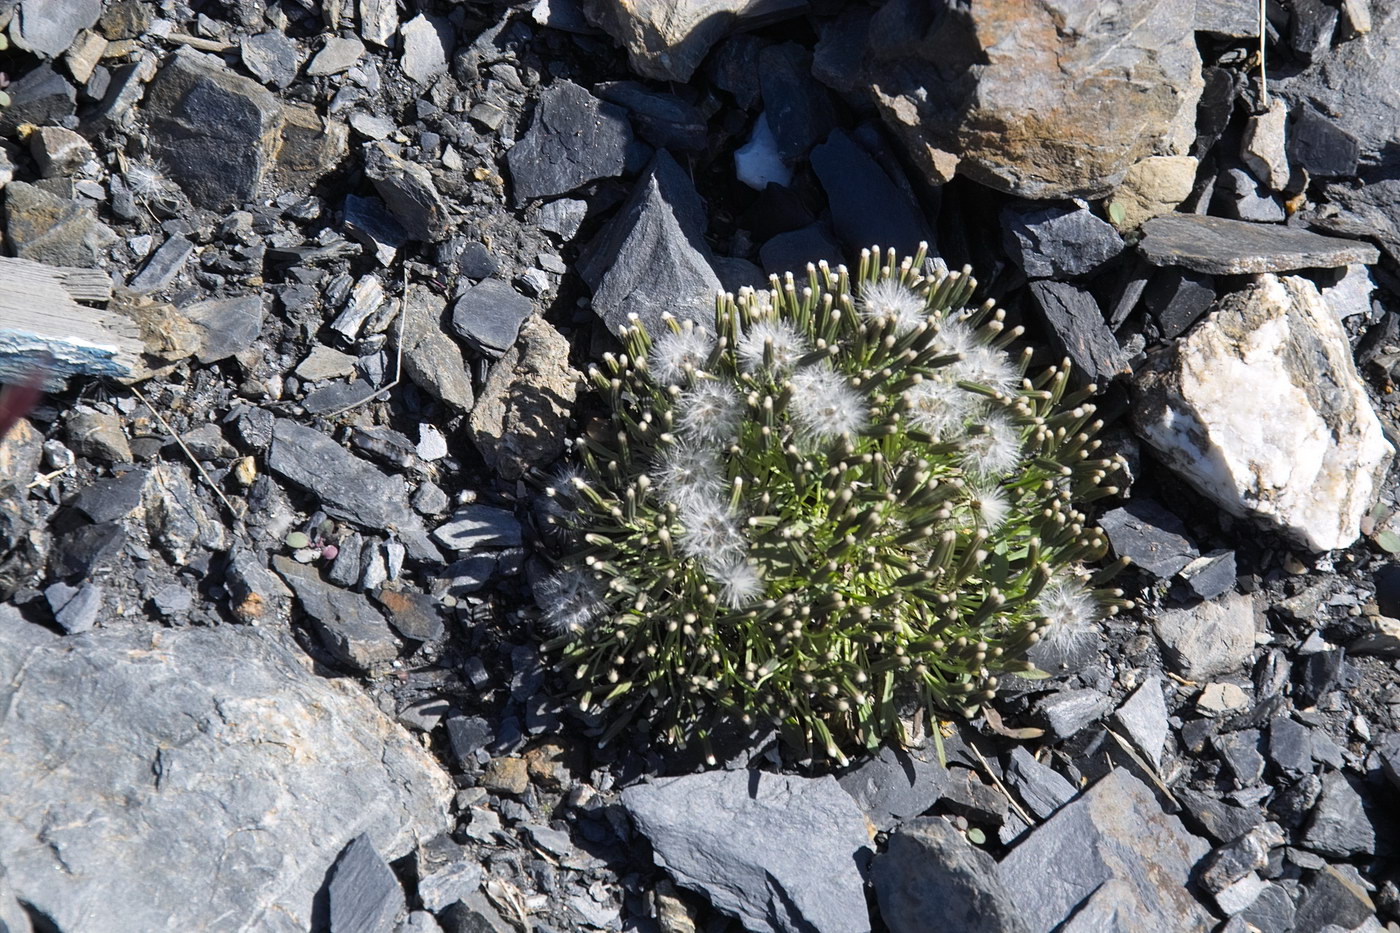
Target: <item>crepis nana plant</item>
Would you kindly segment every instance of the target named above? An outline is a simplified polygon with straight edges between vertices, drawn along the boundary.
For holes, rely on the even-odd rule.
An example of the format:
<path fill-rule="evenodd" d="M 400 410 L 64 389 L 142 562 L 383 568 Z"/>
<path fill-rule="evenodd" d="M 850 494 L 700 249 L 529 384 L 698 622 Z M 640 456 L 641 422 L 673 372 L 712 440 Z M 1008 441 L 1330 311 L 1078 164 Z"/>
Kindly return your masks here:
<path fill-rule="evenodd" d="M 624 349 L 590 368 L 588 377 L 610 411 L 575 442 L 576 464 L 546 490 L 574 543 L 558 569 L 535 588 L 550 646 L 585 709 L 597 709 L 610 724 L 605 741 L 632 722 L 675 743 L 704 742 L 722 721 L 774 722 L 798 749 L 843 760 L 847 751 L 905 738 L 899 710 L 918 699 L 935 715 L 976 712 L 1008 674 L 1035 674 L 1024 653 L 1042 637 L 1078 637 L 1125 604 L 1121 592 L 1102 588 L 1119 565 L 1088 571 L 1107 546 L 1079 506 L 1115 492 L 1121 461 L 1099 457 L 1091 386 L 1072 390 L 1067 362 L 1027 379 L 1030 351 L 1013 361 L 1004 350 L 1019 334 L 990 303 L 967 308 L 976 280 L 924 263 L 924 248 L 911 258 L 865 250 L 854 278 L 844 266 L 808 265 L 805 283 L 773 276 L 770 290 L 718 296 L 713 320 L 703 324 L 669 318 L 655 335 L 634 319 L 621 337 Z"/>

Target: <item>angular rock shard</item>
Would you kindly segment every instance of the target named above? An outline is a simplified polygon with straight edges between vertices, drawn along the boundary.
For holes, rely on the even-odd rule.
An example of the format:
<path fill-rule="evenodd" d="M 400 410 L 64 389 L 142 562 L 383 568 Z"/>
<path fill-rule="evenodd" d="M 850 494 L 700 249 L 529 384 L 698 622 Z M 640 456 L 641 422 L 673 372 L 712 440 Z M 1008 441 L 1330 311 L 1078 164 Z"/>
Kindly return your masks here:
<path fill-rule="evenodd" d="M 831 776 L 816 779 L 742 770 L 714 772 L 662 779 L 624 789 L 621 800 L 641 833 L 651 841 L 657 863 L 668 870 L 679 884 L 703 892 L 717 908 L 740 919 L 745 929 L 761 933 L 864 933 L 870 927 L 858 862 L 869 843 L 864 813 Z"/>
<path fill-rule="evenodd" d="M 1301 278 L 1266 275 L 1253 287 L 1228 297 L 1184 339 L 1139 374 L 1134 419 L 1137 432 L 1155 449 L 1160 459 L 1231 515 L 1259 518 L 1317 552 L 1349 546 L 1360 535 L 1360 520 L 1372 503 L 1394 454 L 1356 371 L 1346 335 L 1313 283 Z"/>

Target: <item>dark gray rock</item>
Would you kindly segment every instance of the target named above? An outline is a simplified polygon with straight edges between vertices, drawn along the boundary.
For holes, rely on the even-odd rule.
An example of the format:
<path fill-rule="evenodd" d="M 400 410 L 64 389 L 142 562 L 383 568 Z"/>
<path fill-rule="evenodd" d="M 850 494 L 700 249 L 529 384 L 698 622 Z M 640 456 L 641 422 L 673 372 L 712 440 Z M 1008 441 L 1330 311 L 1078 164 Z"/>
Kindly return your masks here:
<path fill-rule="evenodd" d="M 346 228 L 349 233 L 374 253 L 381 265 L 387 266 L 393 261 L 398 251 L 408 242 L 408 234 L 379 198 L 348 194 L 344 202 L 344 219 Z"/>
<path fill-rule="evenodd" d="M 1124 701 L 1115 714 L 1115 719 L 1141 754 L 1156 767 L 1161 768 L 1162 756 L 1170 728 L 1161 677 L 1150 676 Z"/>
<path fill-rule="evenodd" d="M 127 540 L 127 534 L 121 525 L 114 522 L 80 526 L 55 539 L 50 554 L 49 566 L 55 576 L 64 580 L 75 581 L 87 579 L 97 571 L 107 569 L 120 553 Z"/>
<path fill-rule="evenodd" d="M 1204 600 L 1211 600 L 1233 589 L 1237 582 L 1237 569 L 1234 550 L 1215 550 L 1192 561 L 1179 571 L 1179 577 L 1195 597 Z"/>
<path fill-rule="evenodd" d="M 146 513 L 148 538 L 177 566 L 187 565 L 205 553 L 221 551 L 228 547 L 230 534 L 227 524 L 206 492 L 195 484 L 192 471 L 181 463 L 161 462 L 152 471 L 152 477 L 143 490 L 143 503 Z"/>
<path fill-rule="evenodd" d="M 1212 839 L 1218 843 L 1228 843 L 1238 838 L 1263 821 L 1263 814 L 1257 806 L 1241 806 L 1221 801 L 1212 795 L 1184 788 L 1173 791 L 1189 815 L 1193 825 L 1197 825 Z"/>
<path fill-rule="evenodd" d="M 396 919 L 406 908 L 404 892 L 396 876 L 376 850 L 368 835 L 363 833 L 350 842 L 341 853 L 331 870 L 326 887 L 330 933 L 394 933 Z"/>
<path fill-rule="evenodd" d="M 580 86 L 565 80 L 557 80 L 540 95 L 530 129 L 509 151 L 506 158 L 516 205 L 522 206 L 533 199 L 565 194 L 589 182 L 622 174 L 633 137 L 624 110 L 616 105 L 600 101 Z"/>
<path fill-rule="evenodd" d="M 1088 208 L 1056 205 L 1047 207 L 1024 203 L 1005 208 L 1001 215 L 1003 242 L 1008 254 L 1020 265 L 1028 278 L 1070 277 L 1091 274 L 1124 250 L 1123 240 L 1111 225 L 1097 217 Z"/>
<path fill-rule="evenodd" d="M 1234 167 L 1224 171 L 1217 177 L 1212 205 L 1218 212 L 1237 220 L 1265 224 L 1283 223 L 1287 216 L 1282 200 L 1266 185 L 1244 168 Z"/>
<path fill-rule="evenodd" d="M 903 820 L 918 816 L 933 806 L 939 798 L 948 776 L 947 769 L 940 763 L 935 749 L 930 745 L 925 748 L 898 749 L 888 746 L 883 747 L 877 755 L 866 759 L 838 778 L 841 787 L 855 799 L 878 830 L 886 830 Z"/>
<path fill-rule="evenodd" d="M 1153 620 L 1154 629 L 1164 649 L 1164 655 L 1172 670 L 1191 680 L 1204 681 L 1212 677 L 1237 671 L 1253 654 L 1255 647 L 1255 604 L 1252 596 L 1232 593 L 1217 600 L 1190 607 L 1159 612 Z"/>
<path fill-rule="evenodd" d="M 704 237 L 707 226 L 704 207 L 687 174 L 670 155 L 661 150 L 611 221 L 578 259 L 578 272 L 593 292 L 592 307 L 616 336 L 628 325 L 628 316 L 635 313 L 652 335 L 663 332 L 662 312 L 668 312 L 679 319 L 705 320 L 713 315 L 713 297 L 722 287 L 714 269 L 715 259 Z"/>
<path fill-rule="evenodd" d="M 1319 870 L 1308 883 L 1296 912 L 1294 925 L 1291 929 L 1297 933 L 1320 933 L 1324 930 L 1353 930 L 1375 915 L 1376 907 L 1359 872 L 1352 865 L 1326 865 Z"/>
<path fill-rule="evenodd" d="M 201 331 L 202 343 L 196 355 L 201 362 L 207 364 L 227 358 L 253 345 L 260 334 L 265 318 L 264 302 L 258 294 L 241 297 L 201 301 L 183 309 L 183 314 Z"/>
<path fill-rule="evenodd" d="M 9 245 L 17 257 L 51 265 L 91 268 L 102 265 L 107 249 L 119 239 L 109 227 L 97 220 L 95 212 L 83 199 L 67 200 L 39 187 L 20 181 L 11 181 L 5 188 L 5 232 Z"/>
<path fill-rule="evenodd" d="M 253 199 L 277 151 L 283 122 L 281 107 L 272 94 L 252 80 L 232 73 L 217 57 L 183 47 L 170 57 L 151 83 L 144 107 L 152 118 L 150 138 L 154 154 L 166 165 L 172 178 L 197 207 L 218 210 Z"/>
<path fill-rule="evenodd" d="M 794 41 L 764 47 L 758 54 L 758 75 L 765 116 L 776 143 L 779 156 L 786 162 L 791 163 L 806 156 L 813 145 L 826 137 L 836 127 L 836 114 L 827 88 L 812 79 L 812 53 Z"/>
<path fill-rule="evenodd" d="M 631 123 L 641 137 L 657 148 L 672 151 L 697 152 L 704 150 L 708 143 L 708 126 L 704 111 L 673 94 L 666 94 L 650 89 L 635 81 L 600 82 L 594 89 L 602 99 L 626 108 L 630 115 Z"/>
<path fill-rule="evenodd" d="M 1026 933 L 1030 928 L 1023 920 L 1013 898 L 1000 881 L 996 860 L 974 847 L 943 818 L 916 819 L 890 836 L 887 850 L 875 859 L 871 872 L 882 919 L 892 933 L 912 933 L 943 927 L 961 933 Z"/>
<path fill-rule="evenodd" d="M 1016 746 L 1010 754 L 1004 779 L 1033 815 L 1043 821 L 1076 795 L 1077 791 L 1066 779 L 1052 769 L 1038 761 L 1023 746 Z"/>
<path fill-rule="evenodd" d="M 488 750 L 495 740 L 495 735 L 489 723 L 480 716 L 455 715 L 448 718 L 446 724 L 449 751 L 459 768 L 465 771 L 473 772 L 480 768 L 489 758 Z"/>
<path fill-rule="evenodd" d="M 981 780 L 977 773 L 966 767 L 951 767 L 948 772 L 948 776 L 939 802 L 950 811 L 967 819 L 973 823 L 986 826 L 1000 826 L 1006 822 L 1009 811 L 1008 801 L 1001 792 Z"/>
<path fill-rule="evenodd" d="M 1394 140 L 1400 137 L 1400 93 L 1388 79 L 1400 66 L 1400 11 L 1388 5 L 1373 5 L 1372 28 L 1369 33 L 1339 45 L 1295 77 L 1272 84 L 1270 88 L 1298 108 L 1311 108 L 1326 116 L 1341 130 L 1355 137 L 1358 142 L 1362 162 L 1381 162 L 1393 150 Z M 1301 6 L 1328 8 L 1322 4 L 1294 4 L 1294 10 Z"/>
<path fill-rule="evenodd" d="M 39 64 L 5 88 L 11 102 L 0 117 L 0 131 L 11 135 L 20 124 L 28 123 L 39 126 L 59 124 L 75 113 L 77 93 L 74 87 L 48 62 Z"/>
<path fill-rule="evenodd" d="M 438 915 L 438 920 L 444 933 L 517 933 L 518 927 L 506 922 L 485 895 L 478 889 L 443 908 Z"/>
<path fill-rule="evenodd" d="M 498 279 L 485 279 L 461 294 L 452 305 L 451 318 L 454 330 L 478 352 L 498 359 L 514 344 L 522 325 L 534 310 L 534 303 L 519 293 L 507 283 Z"/>
<path fill-rule="evenodd" d="M 133 276 L 128 284 L 129 290 L 141 294 L 160 290 L 169 285 L 181 271 L 194 250 L 194 245 L 185 235 L 177 233 L 166 240 L 151 256 L 143 267 Z"/>
<path fill-rule="evenodd" d="M 325 511 L 333 517 L 352 522 L 366 529 L 397 532 L 417 560 L 438 560 L 440 556 L 427 539 L 421 520 L 409 507 L 407 486 L 401 477 L 387 475 L 343 448 L 328 436 L 285 419 L 279 419 L 274 428 L 268 459 L 269 467 L 299 486 L 316 495 Z"/>
<path fill-rule="evenodd" d="M 1303 105 L 1294 110 L 1287 132 L 1287 152 L 1290 165 L 1307 171 L 1314 179 L 1357 175 L 1361 147 L 1356 137 L 1346 131 L 1308 105 Z"/>
<path fill-rule="evenodd" d="M 824 143 L 812 149 L 810 160 L 813 170 L 827 196 L 836 236 L 852 255 L 872 246 L 893 247 L 902 254 L 912 254 L 921 242 L 928 243 L 936 256 L 935 239 L 922 208 L 892 180 L 875 159 L 842 130 L 836 129 Z"/>
<path fill-rule="evenodd" d="M 1139 246 L 1140 253 L 1154 265 L 1183 267 L 1197 272 L 1226 275 L 1288 271 L 1310 268 L 1346 266 L 1355 263 L 1370 265 L 1378 261 L 1378 252 L 1370 245 L 1354 241 L 1325 236 L 1291 226 L 1254 224 L 1224 218 L 1182 214 L 1172 214 L 1147 221 L 1143 226 L 1144 237 Z"/>
<path fill-rule="evenodd" d="M 432 535 L 444 546 L 463 554 L 485 547 L 492 548 L 517 547 L 522 544 L 522 530 L 519 522 L 509 510 L 478 504 L 462 506 L 449 520 L 435 529 Z"/>
<path fill-rule="evenodd" d="M 1254 902 L 1239 913 L 1236 917 L 1250 924 L 1261 933 L 1287 933 L 1295 929 L 1296 917 L 1296 907 L 1286 888 L 1280 885 L 1271 883 L 1255 898 Z"/>
<path fill-rule="evenodd" d="M 72 45 L 78 33 L 93 26 L 101 15 L 103 7 L 102 0 L 73 0 L 57 3 L 27 1 L 19 5 L 15 19 L 15 24 L 9 31 L 11 40 L 20 48 L 46 58 L 58 58 Z"/>
<path fill-rule="evenodd" d="M 541 228 L 560 237 L 564 241 L 572 240 L 585 219 L 588 211 L 588 202 L 575 199 L 562 198 L 541 205 L 538 210 L 537 221 Z"/>
<path fill-rule="evenodd" d="M 437 837 L 420 847 L 416 855 L 419 898 L 426 909 L 440 912 L 450 905 L 478 891 L 483 873 L 482 868 L 471 849 L 458 844 L 448 835 Z"/>
<path fill-rule="evenodd" d="M 1029 288 L 1046 322 L 1052 342 L 1058 350 L 1070 359 L 1076 373 L 1082 380 L 1104 385 L 1126 370 L 1126 357 L 1105 320 L 1096 300 L 1090 292 L 1071 283 L 1045 279 L 1031 282 Z"/>
<path fill-rule="evenodd" d="M 1302 846 L 1321 854 L 1341 858 L 1373 854 L 1376 850 L 1376 829 L 1365 809 L 1361 796 L 1343 772 L 1334 771 L 1323 774 L 1321 792 L 1302 838 Z"/>
<path fill-rule="evenodd" d="M 270 616 L 280 615 L 281 606 L 292 594 L 277 576 L 267 569 L 265 558 L 260 558 L 247 549 L 240 548 L 235 550 L 229 560 L 225 573 L 224 584 L 230 595 L 229 609 L 241 620 L 251 622 Z"/>
<path fill-rule="evenodd" d="M 1311 653 L 1295 669 L 1298 675 L 1295 686 L 1295 702 L 1299 708 L 1314 707 L 1322 697 L 1348 675 L 1350 667 L 1345 664 L 1345 648 Z"/>
<path fill-rule="evenodd" d="M 395 146 L 385 142 L 370 142 L 364 146 L 365 175 L 373 182 L 375 189 L 392 215 L 410 238 L 428 242 L 439 242 L 451 233 L 447 206 L 437 191 L 430 172 L 422 165 L 403 159 Z"/>
<path fill-rule="evenodd" d="M 436 643 L 444 638 L 446 630 L 442 617 L 442 607 L 438 600 L 426 594 L 412 591 L 386 588 L 381 587 L 375 594 L 375 601 L 386 611 L 389 624 L 404 638 L 419 642 Z"/>
<path fill-rule="evenodd" d="M 1231 842 L 1217 848 L 1200 864 L 1199 879 L 1202 886 L 1213 893 L 1218 893 L 1250 873 L 1266 868 L 1269 863 L 1271 850 L 1285 843 L 1284 831 L 1276 823 L 1262 823 Z"/>
<path fill-rule="evenodd" d="M 624 789 L 620 800 L 639 831 L 651 841 L 655 860 L 683 886 L 701 892 L 718 909 L 739 919 L 746 929 L 762 933 L 859 933 L 870 930 L 860 865 L 869 844 L 864 813 L 832 777 L 810 778 L 743 770 L 713 772 L 662 779 Z"/>
<path fill-rule="evenodd" d="M 1089 724 L 1098 720 L 1112 708 L 1112 698 L 1092 687 L 1062 690 L 1040 700 L 1035 707 L 1036 717 L 1057 741 L 1072 737 Z"/>
<path fill-rule="evenodd" d="M 1210 926 L 1210 917 L 1185 888 L 1194 866 L 1209 850 L 1205 842 L 1185 831 L 1177 817 L 1165 814 L 1151 792 L 1125 769 L 1118 769 L 1103 778 L 1045 822 L 1031 831 L 1000 863 L 1001 878 L 1032 932 L 1045 933 L 1056 929 L 1105 882 L 1116 879 L 1129 885 L 1121 893 L 1120 928 L 1192 933 Z"/>
<path fill-rule="evenodd" d="M 789 271 L 796 273 L 805 268 L 807 263 L 826 259 L 833 267 L 842 261 L 842 251 L 832 238 L 825 224 L 819 222 L 772 237 L 760 249 L 760 259 L 764 273 L 781 275 Z"/>
<path fill-rule="evenodd" d="M 303 58 L 297 43 L 280 32 L 270 31 L 245 38 L 240 45 L 241 62 L 260 82 L 280 90 L 287 87 L 295 78 Z"/>
<path fill-rule="evenodd" d="M 440 248 L 438 254 L 438 264 L 455 268 L 458 275 L 471 279 L 475 281 L 492 277 L 499 271 L 501 265 L 485 244 L 462 237 L 455 237 Z"/>
<path fill-rule="evenodd" d="M 1185 526 L 1178 517 L 1152 500 L 1139 499 L 1099 516 L 1098 524 L 1108 536 L 1115 555 L 1129 557 L 1134 564 L 1161 579 L 1169 579 L 1200 555 L 1188 538 Z"/>
<path fill-rule="evenodd" d="M 1223 767 L 1223 774 L 1233 780 L 1237 787 L 1251 787 L 1259 782 L 1264 772 L 1264 756 L 1260 753 L 1261 733 L 1256 729 L 1248 729 L 1217 736 L 1212 741 L 1213 747 Z"/>
<path fill-rule="evenodd" d="M 1306 726 L 1286 716 L 1279 716 L 1270 723 L 1267 750 L 1269 760 L 1275 769 L 1291 777 L 1311 772 L 1313 768 L 1311 730 Z"/>
<path fill-rule="evenodd" d="M 278 555 L 273 558 L 273 567 L 291 587 L 326 650 L 338 661 L 360 670 L 368 670 L 397 658 L 402 645 L 382 616 L 359 595 L 326 582 L 315 567 L 301 564 L 286 556 Z"/>
<path fill-rule="evenodd" d="M 128 471 L 106 479 L 100 479 L 83 488 L 73 500 L 72 505 L 85 514 L 95 523 L 117 521 L 135 511 L 141 505 L 142 493 L 150 471 L 137 469 Z"/>
<path fill-rule="evenodd" d="M 378 710 L 362 691 L 312 673 L 300 648 L 268 627 L 225 626 L 151 629 L 127 625 L 64 639 L 28 623 L 0 626 L 0 706 L 6 709 L 6 754 L 0 756 L 0 849 L 14 894 L 55 928 L 92 931 L 222 928 L 233 918 L 276 933 L 311 929 L 313 901 L 334 859 L 352 834 L 367 833 L 384 855 L 397 858 L 450 825 L 446 810 L 455 788 L 429 755 Z M 197 896 L 171 879 L 202 879 Z"/>
<path fill-rule="evenodd" d="M 404 372 L 419 388 L 456 409 L 466 411 L 471 409 L 475 400 L 468 366 L 460 347 L 444 330 L 446 301 L 425 284 L 415 283 L 408 287 L 404 304 L 405 322 L 403 356 Z"/>
<path fill-rule="evenodd" d="M 59 581 L 44 588 L 44 595 L 56 622 L 70 635 L 80 634 L 93 628 L 102 609 L 103 588 L 95 583 L 84 582 L 75 586 Z"/>

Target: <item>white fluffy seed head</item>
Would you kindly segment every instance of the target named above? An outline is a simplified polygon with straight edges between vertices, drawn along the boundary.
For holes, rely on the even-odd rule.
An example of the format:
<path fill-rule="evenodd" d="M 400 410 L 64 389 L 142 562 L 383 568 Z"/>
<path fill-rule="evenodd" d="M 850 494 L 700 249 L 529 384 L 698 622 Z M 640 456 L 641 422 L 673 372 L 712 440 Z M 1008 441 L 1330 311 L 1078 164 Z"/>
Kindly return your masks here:
<path fill-rule="evenodd" d="M 688 379 L 688 370 L 703 370 L 715 346 L 714 338 L 704 329 L 687 322 L 679 333 L 667 330 L 654 340 L 649 357 L 650 371 L 661 385 L 685 385 Z"/>
<path fill-rule="evenodd" d="M 904 397 L 909 407 L 907 417 L 914 426 L 938 438 L 959 430 L 973 413 L 975 400 L 965 391 L 952 382 L 942 378 L 925 379 L 925 380 L 907 390 Z"/>
<path fill-rule="evenodd" d="M 681 430 L 691 437 L 703 442 L 727 444 L 738 436 L 743 414 L 743 403 L 738 394 L 730 385 L 711 379 L 699 380 L 691 389 L 682 393 L 675 406 L 676 417 Z"/>
<path fill-rule="evenodd" d="M 124 178 L 133 196 L 140 200 L 151 201 L 163 198 L 169 191 L 170 184 L 160 164 L 154 161 L 132 163 L 124 173 Z"/>
<path fill-rule="evenodd" d="M 967 484 L 968 501 L 974 517 L 980 526 L 988 531 L 996 530 L 1006 519 L 1011 509 L 1010 500 L 1005 490 L 999 484 L 979 480 Z"/>
<path fill-rule="evenodd" d="M 851 386 L 844 376 L 829 368 L 821 366 L 801 367 L 792 374 L 790 381 L 792 391 L 789 406 L 800 433 L 809 439 L 821 442 L 830 441 L 859 431 L 866 423 L 867 413 L 863 396 Z"/>
<path fill-rule="evenodd" d="M 656 462 L 654 472 L 658 488 L 664 498 L 681 508 L 693 500 L 714 500 L 722 494 L 724 489 L 724 474 L 718 459 L 712 448 L 694 443 L 683 442 L 666 448 Z"/>
<path fill-rule="evenodd" d="M 934 344 L 943 355 L 965 354 L 979 346 L 975 333 L 966 323 L 955 317 L 946 317 L 938 321 Z"/>
<path fill-rule="evenodd" d="M 774 374 L 786 373 L 796 366 L 797 362 L 809 349 L 804 339 L 789 322 L 784 320 L 762 319 L 754 322 L 739 341 L 736 351 L 741 369 L 746 372 L 755 373 L 765 368 L 765 348 L 771 343 Z"/>
<path fill-rule="evenodd" d="M 1050 634 L 1057 628 L 1078 629 L 1093 626 L 1098 620 L 1099 613 L 1095 601 L 1081 581 L 1072 574 L 1061 574 L 1046 585 L 1037 598 L 1037 607 L 1050 624 Z"/>
<path fill-rule="evenodd" d="M 927 321 L 925 302 L 920 296 L 893 279 L 886 279 L 862 287 L 858 308 L 861 317 L 868 322 L 889 323 L 896 333 L 902 335 L 914 330 Z"/>
<path fill-rule="evenodd" d="M 734 516 L 730 514 L 726 504 L 718 499 L 694 497 L 682 505 L 678 517 L 682 527 L 680 545 L 683 552 L 700 561 L 707 567 L 717 567 L 743 560 L 747 547 Z"/>
<path fill-rule="evenodd" d="M 1021 433 L 1011 421 L 1001 414 L 994 412 L 983 417 L 979 423 L 983 430 L 978 433 L 967 435 L 960 455 L 964 466 L 968 471 L 977 475 L 994 477 L 1006 474 L 1019 465 L 1022 454 Z"/>
<path fill-rule="evenodd" d="M 1005 353 L 993 347 L 982 345 L 973 345 L 964 350 L 964 358 L 948 367 L 953 380 L 975 383 L 1007 394 L 1013 391 L 1019 380 L 1019 374 Z"/>
<path fill-rule="evenodd" d="M 732 609 L 740 608 L 760 598 L 763 594 L 763 582 L 756 568 L 746 560 L 736 560 L 717 565 L 710 569 L 710 574 L 719 585 L 720 598 L 724 605 Z"/>
<path fill-rule="evenodd" d="M 540 620 L 542 627 L 556 635 L 574 634 L 586 630 L 599 616 L 603 609 L 600 586 L 587 572 L 574 568 L 559 571 L 536 584 L 534 591 L 537 604 L 545 611 Z"/>

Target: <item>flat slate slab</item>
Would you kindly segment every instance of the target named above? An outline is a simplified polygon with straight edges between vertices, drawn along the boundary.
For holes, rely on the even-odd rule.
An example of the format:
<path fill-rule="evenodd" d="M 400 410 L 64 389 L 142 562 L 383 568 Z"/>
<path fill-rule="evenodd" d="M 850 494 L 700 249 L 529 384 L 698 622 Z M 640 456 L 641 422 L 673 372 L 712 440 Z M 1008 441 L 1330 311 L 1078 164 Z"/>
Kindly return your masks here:
<path fill-rule="evenodd" d="M 1172 214 L 1148 220 L 1142 227 L 1144 236 L 1138 248 L 1147 261 L 1158 266 L 1178 266 L 1207 274 L 1243 274 L 1290 271 L 1299 269 L 1340 267 L 1356 263 L 1368 265 L 1378 262 L 1379 252 L 1375 247 L 1363 242 L 1325 236 L 1296 228 L 1273 224 L 1261 224 L 1198 215 Z"/>
<path fill-rule="evenodd" d="M 410 735 L 386 717 L 354 682 L 316 675 L 295 643 L 267 627 L 104 628 L 78 636 L 58 636 L 0 606 L 0 708 L 6 711 L 0 754 L 0 862 L 13 893 L 59 929 L 88 931 L 253 929 L 278 933 L 311 929 L 313 901 L 347 841 L 364 833 L 387 859 L 399 858 L 452 824 L 447 811 L 454 789 L 448 777 Z"/>
<path fill-rule="evenodd" d="M 1035 829 L 999 863 L 1001 878 L 1032 933 L 1050 933 L 1090 900 L 1100 886 L 1115 880 L 1123 883 L 1115 900 L 1119 917 L 1127 923 L 1117 928 L 1186 932 L 1210 928 L 1209 915 L 1185 889 L 1193 868 L 1210 851 L 1207 843 L 1186 831 L 1177 817 L 1164 812 L 1148 788 L 1124 770 L 1110 773 Z"/>
<path fill-rule="evenodd" d="M 702 892 L 716 908 L 739 919 L 745 929 L 760 933 L 868 933 L 870 927 L 860 866 L 870 841 L 863 812 L 831 775 L 816 779 L 754 771 L 719 771 L 659 779 L 625 788 L 620 799 L 640 833 L 650 839 L 657 864 L 670 872 L 679 885 Z"/>

